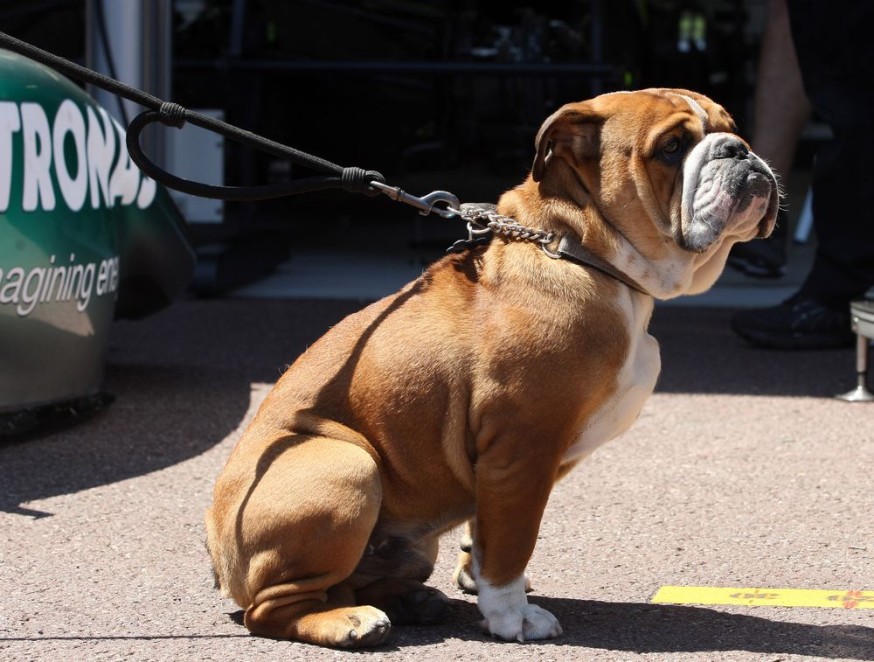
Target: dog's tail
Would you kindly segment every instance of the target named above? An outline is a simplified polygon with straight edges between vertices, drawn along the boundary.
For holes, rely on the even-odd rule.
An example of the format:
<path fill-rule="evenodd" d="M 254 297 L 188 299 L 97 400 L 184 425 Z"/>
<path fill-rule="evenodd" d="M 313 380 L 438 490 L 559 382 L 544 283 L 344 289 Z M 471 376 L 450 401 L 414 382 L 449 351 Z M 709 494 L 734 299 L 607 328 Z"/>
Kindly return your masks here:
<path fill-rule="evenodd" d="M 230 585 L 228 579 L 236 576 L 240 573 L 235 573 L 233 568 L 234 562 L 219 551 L 221 546 L 216 544 L 217 540 L 216 533 L 214 529 L 214 520 L 211 516 L 211 509 L 207 511 L 205 520 L 207 533 L 207 537 L 205 541 L 205 546 L 212 562 L 212 567 L 214 583 L 214 587 L 221 592 L 223 596 L 233 598 L 239 595 L 239 586 L 237 591 L 234 591 Z"/>

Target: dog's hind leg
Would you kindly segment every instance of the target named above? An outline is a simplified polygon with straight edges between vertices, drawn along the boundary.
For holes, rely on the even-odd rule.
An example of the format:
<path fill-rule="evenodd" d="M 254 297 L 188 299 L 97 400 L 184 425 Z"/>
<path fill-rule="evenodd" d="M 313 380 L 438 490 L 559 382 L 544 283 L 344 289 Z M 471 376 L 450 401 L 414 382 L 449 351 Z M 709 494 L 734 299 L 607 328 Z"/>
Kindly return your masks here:
<path fill-rule="evenodd" d="M 369 453 L 352 443 L 317 437 L 296 437 L 276 442 L 259 456 L 254 473 L 223 475 L 217 485 L 216 502 L 222 489 L 239 494 L 235 506 L 224 514 L 209 514 L 214 523 L 219 518 L 224 527 L 209 544 L 214 559 L 223 553 L 222 546 L 232 546 L 240 581 L 222 581 L 245 610 L 244 623 L 252 633 L 269 637 L 288 638 L 325 646 L 352 647 L 375 645 L 383 641 L 392 625 L 385 613 L 371 606 L 355 606 L 354 592 L 344 584 L 359 563 L 379 514 L 381 489 L 377 465 Z"/>
<path fill-rule="evenodd" d="M 252 605 L 246 610 L 244 618 L 245 625 L 253 634 L 270 637 L 291 639 L 324 646 L 347 648 L 374 646 L 384 641 L 392 625 L 387 614 L 377 608 L 366 605 L 355 605 L 353 601 L 338 599 L 337 593 L 346 593 L 344 589 L 326 591 L 319 589 L 307 591 L 309 580 L 270 586 L 257 593 Z M 324 583 L 323 578 L 313 578 L 314 583 Z"/>

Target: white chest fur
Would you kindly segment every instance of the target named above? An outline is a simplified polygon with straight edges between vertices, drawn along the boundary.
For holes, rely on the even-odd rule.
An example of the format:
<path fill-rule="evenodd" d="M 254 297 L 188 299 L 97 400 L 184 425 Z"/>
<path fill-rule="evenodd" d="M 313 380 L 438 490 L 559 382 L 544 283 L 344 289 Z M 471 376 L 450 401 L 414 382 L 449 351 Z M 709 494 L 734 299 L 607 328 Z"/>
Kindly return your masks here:
<path fill-rule="evenodd" d="M 575 441 L 565 454 L 564 462 L 577 461 L 588 455 L 600 446 L 628 429 L 637 418 L 646 400 L 652 394 L 660 369 L 660 355 L 657 341 L 646 330 L 652 310 L 652 299 L 644 299 L 630 293 L 623 305 L 630 334 L 628 355 L 617 376 L 617 387 L 614 393 L 600 405 L 584 424 Z"/>

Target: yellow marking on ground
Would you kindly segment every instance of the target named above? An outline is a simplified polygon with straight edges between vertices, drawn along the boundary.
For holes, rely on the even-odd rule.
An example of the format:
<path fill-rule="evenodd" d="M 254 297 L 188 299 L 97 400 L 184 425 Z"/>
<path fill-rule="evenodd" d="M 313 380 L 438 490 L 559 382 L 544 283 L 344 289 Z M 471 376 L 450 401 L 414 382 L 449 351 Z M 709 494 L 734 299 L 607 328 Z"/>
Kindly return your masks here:
<path fill-rule="evenodd" d="M 666 604 L 733 605 L 756 606 L 838 608 L 849 609 L 874 609 L 874 591 L 850 590 L 837 589 L 833 590 L 778 588 L 756 588 L 677 586 L 662 586 L 651 599 L 651 603 Z"/>

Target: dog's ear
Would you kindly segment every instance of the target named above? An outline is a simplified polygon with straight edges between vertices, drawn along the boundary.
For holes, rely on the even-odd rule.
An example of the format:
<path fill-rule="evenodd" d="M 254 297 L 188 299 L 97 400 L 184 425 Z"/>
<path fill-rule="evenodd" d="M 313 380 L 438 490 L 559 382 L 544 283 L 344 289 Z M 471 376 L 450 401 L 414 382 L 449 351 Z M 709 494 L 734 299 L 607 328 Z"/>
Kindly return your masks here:
<path fill-rule="evenodd" d="M 537 182 L 541 180 L 551 159 L 556 156 L 572 159 L 573 163 L 578 164 L 582 160 L 594 158 L 600 154 L 600 133 L 604 118 L 583 104 L 571 104 L 564 106 L 547 118 L 539 130 L 535 140 L 536 155 L 531 172 L 533 180 Z"/>

